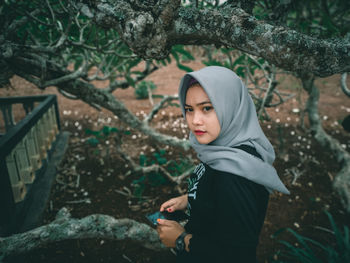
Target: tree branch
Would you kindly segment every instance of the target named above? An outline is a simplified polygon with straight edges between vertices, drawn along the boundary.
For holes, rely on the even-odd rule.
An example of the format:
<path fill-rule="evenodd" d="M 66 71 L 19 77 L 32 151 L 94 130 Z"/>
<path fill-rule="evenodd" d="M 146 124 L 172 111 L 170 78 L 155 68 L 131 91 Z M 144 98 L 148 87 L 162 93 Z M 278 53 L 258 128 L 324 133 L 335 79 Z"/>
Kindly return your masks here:
<path fill-rule="evenodd" d="M 157 251 L 167 249 L 161 244 L 156 230 L 147 225 L 131 219 L 116 219 L 110 216 L 98 214 L 90 215 L 81 219 L 73 219 L 66 208 L 62 208 L 58 213 L 55 220 L 49 224 L 37 228 L 24 233 L 17 234 L 7 237 L 0 237 L 0 258 L 5 258 L 12 255 L 30 251 L 43 245 L 69 239 L 76 239 L 99 238 L 114 240 L 133 240 L 139 242 L 141 246 Z"/>
<path fill-rule="evenodd" d="M 177 15 L 173 15 L 173 23 L 163 21 L 148 10 L 137 10 L 131 5 L 129 0 L 113 2 L 113 5 L 104 1 L 97 2 L 94 17 L 97 24 L 107 28 L 115 28 L 127 44 L 135 53 L 144 58 L 164 59 L 169 54 L 171 46 L 177 44 L 194 44 L 198 45 L 211 44 L 235 48 L 247 53 L 264 58 L 272 64 L 286 70 L 302 73 L 311 72 L 315 75 L 323 77 L 350 71 L 350 41 L 345 39 L 332 39 L 324 40 L 309 36 L 281 26 L 274 26 L 263 21 L 258 20 L 241 9 L 230 5 L 225 5 L 216 9 L 201 9 L 181 7 L 177 9 Z M 172 27 L 168 27 L 171 23 Z"/>
<path fill-rule="evenodd" d="M 58 88 L 74 96 L 78 97 L 83 101 L 89 104 L 97 105 L 108 110 L 118 117 L 122 121 L 134 129 L 136 129 L 155 140 L 161 143 L 183 148 L 183 149 L 188 150 L 190 146 L 188 140 L 185 141 L 178 138 L 162 134 L 156 131 L 146 123 L 140 120 L 131 112 L 127 109 L 123 103 L 118 100 L 114 95 L 105 90 L 96 88 L 93 84 L 88 83 L 80 79 L 69 78 L 66 82 L 57 83 Z M 7 63 L 14 69 L 14 73 L 27 79 L 30 78 L 30 81 L 37 85 L 42 83 L 30 76 L 32 75 L 36 76 L 41 73 L 41 63 L 37 62 L 37 61 L 21 57 L 19 58 L 12 58 L 11 63 Z M 67 70 L 63 70 L 61 69 L 51 61 L 46 62 L 47 74 L 46 72 L 47 77 L 56 80 L 64 78 L 67 74 Z M 24 60 L 27 64 L 24 71 L 20 70 L 19 65 Z"/>
<path fill-rule="evenodd" d="M 178 176 L 173 176 L 167 171 L 165 167 L 169 164 L 169 162 L 164 165 L 164 166 L 156 164 L 155 164 L 148 166 L 142 166 L 137 164 L 132 160 L 130 156 L 125 153 L 121 148 L 121 144 L 120 139 L 121 138 L 115 137 L 116 147 L 117 152 L 119 153 L 124 160 L 128 163 L 129 167 L 133 170 L 128 172 L 127 175 L 131 173 L 132 172 L 142 172 L 143 174 L 147 174 L 151 172 L 157 172 L 161 171 L 166 178 L 171 182 L 177 184 L 175 185 L 180 185 L 184 179 L 192 173 L 195 167 L 191 167 Z"/>

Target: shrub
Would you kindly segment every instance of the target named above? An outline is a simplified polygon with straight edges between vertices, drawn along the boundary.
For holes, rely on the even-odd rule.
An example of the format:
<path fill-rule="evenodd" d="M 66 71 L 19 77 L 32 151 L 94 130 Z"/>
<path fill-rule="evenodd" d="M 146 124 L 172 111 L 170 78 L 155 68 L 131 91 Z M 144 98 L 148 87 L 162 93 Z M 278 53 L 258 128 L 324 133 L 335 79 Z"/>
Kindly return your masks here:
<path fill-rule="evenodd" d="M 148 98 L 149 94 L 149 91 L 156 89 L 156 85 L 151 81 L 141 81 L 135 88 L 134 94 L 135 92 L 135 97 L 138 99 L 144 99 Z"/>
<path fill-rule="evenodd" d="M 326 211 L 325 212 L 331 224 L 332 230 L 320 228 L 331 235 L 326 245 L 312 239 L 300 235 L 290 228 L 283 229 L 282 231 L 278 231 L 277 235 L 282 232 L 287 231 L 291 233 L 296 239 L 299 245 L 297 246 L 283 240 L 278 242 L 284 245 L 286 249 L 283 251 L 278 253 L 283 260 L 275 260 L 274 263 L 280 262 L 321 263 L 350 263 L 350 244 L 349 227 L 345 225 L 343 227 L 343 231 L 336 225 L 331 214 Z"/>

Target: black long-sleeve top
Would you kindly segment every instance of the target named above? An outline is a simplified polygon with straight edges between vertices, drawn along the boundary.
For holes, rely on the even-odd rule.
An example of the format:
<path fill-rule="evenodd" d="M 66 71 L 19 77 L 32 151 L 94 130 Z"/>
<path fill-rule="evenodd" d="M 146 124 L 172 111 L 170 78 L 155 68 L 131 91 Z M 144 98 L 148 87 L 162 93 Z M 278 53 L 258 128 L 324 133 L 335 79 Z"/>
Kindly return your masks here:
<path fill-rule="evenodd" d="M 208 165 L 201 163 L 196 168 L 189 181 L 188 196 L 188 210 L 190 214 L 189 220 L 185 226 L 186 232 L 192 234 L 189 245 L 190 252 L 185 251 L 177 255 L 177 262 L 181 263 L 192 262 L 214 262 L 251 263 L 256 262 L 256 250 L 258 243 L 259 235 L 263 224 L 266 212 L 269 194 L 265 187 L 248 180 L 246 178 L 229 173 L 212 169 Z"/>

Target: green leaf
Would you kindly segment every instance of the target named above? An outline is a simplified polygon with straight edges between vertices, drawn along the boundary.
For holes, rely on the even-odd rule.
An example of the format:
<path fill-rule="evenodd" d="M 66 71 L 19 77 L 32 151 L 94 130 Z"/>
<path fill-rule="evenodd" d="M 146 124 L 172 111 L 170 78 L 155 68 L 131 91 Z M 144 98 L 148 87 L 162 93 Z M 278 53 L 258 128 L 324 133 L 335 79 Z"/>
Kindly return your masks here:
<path fill-rule="evenodd" d="M 246 57 L 246 55 L 242 54 L 244 55 L 242 55 L 239 57 L 234 61 L 232 66 L 235 67 L 237 65 L 244 64 L 246 63 L 243 63 Z"/>
<path fill-rule="evenodd" d="M 173 47 L 174 50 L 179 53 L 183 55 L 186 59 L 192 60 L 196 59 L 191 55 L 191 53 L 185 50 L 183 45 L 177 45 Z"/>
<path fill-rule="evenodd" d="M 92 135 L 96 136 L 96 137 L 100 135 L 100 131 L 96 131 L 89 129 L 85 129 L 85 134 L 88 135 Z"/>
<path fill-rule="evenodd" d="M 194 70 L 192 68 L 182 65 L 184 64 L 177 63 L 177 66 L 178 68 L 187 72 L 191 72 Z"/>
<path fill-rule="evenodd" d="M 143 154 L 142 153 L 139 157 L 139 165 L 141 166 L 145 166 L 146 165 L 147 157 Z"/>
<path fill-rule="evenodd" d="M 94 138 L 89 138 L 86 142 L 91 145 L 94 146 L 96 146 L 100 143 L 98 139 Z"/>
<path fill-rule="evenodd" d="M 159 165 L 161 165 L 166 164 L 167 160 L 166 158 L 160 157 L 156 159 L 158 160 L 157 161 Z"/>
<path fill-rule="evenodd" d="M 110 129 L 110 132 L 117 133 L 120 131 L 115 127 L 114 127 Z"/>
<path fill-rule="evenodd" d="M 130 75 L 126 75 L 125 77 L 127 81 L 130 86 L 135 86 L 135 82 L 133 78 L 130 77 Z"/>
<path fill-rule="evenodd" d="M 207 61 L 203 61 L 203 65 L 204 64 L 207 66 L 222 66 L 224 65 L 220 62 L 214 59 Z"/>

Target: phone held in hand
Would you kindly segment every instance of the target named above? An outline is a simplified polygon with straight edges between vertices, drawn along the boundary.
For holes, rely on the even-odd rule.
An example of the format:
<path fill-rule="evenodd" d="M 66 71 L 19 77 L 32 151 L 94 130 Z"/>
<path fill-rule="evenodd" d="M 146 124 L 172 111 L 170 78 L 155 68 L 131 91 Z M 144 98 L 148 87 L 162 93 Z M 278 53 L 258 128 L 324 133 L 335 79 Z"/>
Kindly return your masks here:
<path fill-rule="evenodd" d="M 184 211 L 178 210 L 175 211 L 170 213 L 171 212 L 164 211 L 162 212 L 158 211 L 154 213 L 146 215 L 146 217 L 153 225 L 157 225 L 157 220 L 158 218 L 163 219 L 171 220 L 179 222 L 184 220 L 188 219 L 188 216 Z"/>

